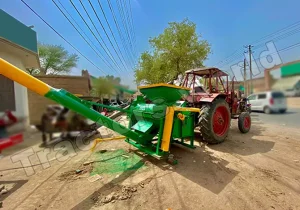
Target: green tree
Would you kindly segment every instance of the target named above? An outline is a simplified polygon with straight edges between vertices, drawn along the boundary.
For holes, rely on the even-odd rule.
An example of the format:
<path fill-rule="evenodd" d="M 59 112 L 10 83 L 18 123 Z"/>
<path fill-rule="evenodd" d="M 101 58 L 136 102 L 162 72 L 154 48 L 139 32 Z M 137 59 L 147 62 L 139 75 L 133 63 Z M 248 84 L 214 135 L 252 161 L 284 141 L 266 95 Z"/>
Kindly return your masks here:
<path fill-rule="evenodd" d="M 93 86 L 92 95 L 99 97 L 102 101 L 105 96 L 110 97 L 112 93 L 113 95 L 114 86 L 113 88 L 113 83 L 110 81 L 105 77 L 100 77 L 94 82 Z"/>
<path fill-rule="evenodd" d="M 107 75 L 107 76 L 98 78 L 93 80 L 93 86 L 92 95 L 96 96 L 101 98 L 101 100 L 105 97 L 111 98 L 111 95 L 116 94 L 116 90 L 115 86 L 120 86 L 121 79 L 119 77 L 115 77 L 111 75 Z"/>
<path fill-rule="evenodd" d="M 67 50 L 66 50 L 61 46 L 44 44 L 40 44 L 39 47 L 39 55 L 41 67 L 39 70 L 39 74 L 45 75 L 50 74 L 66 74 L 70 73 L 71 69 L 76 66 L 76 64 L 79 58 L 76 54 L 69 54 Z"/>
<path fill-rule="evenodd" d="M 26 71 L 31 75 L 36 75 L 40 73 L 40 70 L 39 69 L 31 68 L 27 68 Z"/>
<path fill-rule="evenodd" d="M 203 67 L 203 63 L 207 58 L 207 57 L 210 52 L 210 46 L 206 40 L 200 40 L 201 36 L 196 33 L 196 24 L 186 19 L 181 22 L 171 22 L 164 32 L 158 36 L 153 38 L 149 41 L 153 49 L 152 53 L 147 51 L 141 54 L 138 65 L 135 71 L 135 79 L 138 84 L 142 83 L 151 84 L 161 82 L 171 82 L 174 80 L 178 79 L 178 76 L 183 74 L 186 70 L 197 67 Z"/>

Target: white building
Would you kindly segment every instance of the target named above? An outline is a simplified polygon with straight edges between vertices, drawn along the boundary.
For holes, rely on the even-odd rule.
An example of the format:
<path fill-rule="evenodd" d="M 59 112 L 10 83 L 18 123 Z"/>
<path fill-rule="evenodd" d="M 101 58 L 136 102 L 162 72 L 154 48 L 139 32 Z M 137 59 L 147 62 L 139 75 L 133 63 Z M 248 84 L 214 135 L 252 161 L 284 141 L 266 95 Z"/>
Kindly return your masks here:
<path fill-rule="evenodd" d="M 27 26 L 23 24 L 6 13 L 0 9 L 0 24 L 1 28 L 0 33 L 0 58 L 5 60 L 19 68 L 25 71 L 27 67 L 28 68 L 39 68 L 40 63 L 39 63 L 36 32 Z M 20 118 L 28 118 L 29 115 L 28 106 L 27 88 L 24 87 L 15 82 L 12 81 L 1 75 L 0 76 L 0 117 L 5 110 L 12 110 L 15 115 Z"/>

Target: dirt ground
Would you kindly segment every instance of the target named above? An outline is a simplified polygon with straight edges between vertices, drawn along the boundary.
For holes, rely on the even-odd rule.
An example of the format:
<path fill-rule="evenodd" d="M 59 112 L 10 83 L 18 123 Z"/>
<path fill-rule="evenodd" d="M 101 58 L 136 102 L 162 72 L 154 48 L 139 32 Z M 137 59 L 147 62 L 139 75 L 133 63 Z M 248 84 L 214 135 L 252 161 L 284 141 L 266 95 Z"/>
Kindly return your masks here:
<path fill-rule="evenodd" d="M 296 108 L 300 108 L 300 97 L 288 97 L 287 99 L 287 103 L 289 107 Z"/>
<path fill-rule="evenodd" d="M 60 162 L 54 159 L 55 155 L 50 154 L 50 167 L 45 168 L 41 165 L 34 166 L 34 175 L 27 176 L 24 169 L 2 170 L 9 168 L 14 168 L 22 165 L 16 163 L 12 164 L 9 156 L 0 160 L 0 184 L 7 183 L 15 183 L 15 187 L 5 194 L 0 196 L 3 201 L 3 209 L 72 209 L 76 210 L 89 209 L 103 209 L 107 210 L 114 209 L 170 209 L 174 210 L 181 209 L 275 209 L 300 209 L 300 130 L 270 125 L 264 125 L 257 121 L 252 124 L 251 132 L 247 134 L 241 134 L 238 130 L 236 122 L 232 123 L 231 131 L 226 141 L 221 144 L 211 146 L 196 142 L 197 149 L 193 150 L 174 145 L 170 150 L 178 161 L 178 165 L 169 165 L 165 161 L 152 158 L 137 152 L 134 148 L 123 141 L 114 141 L 99 143 L 94 153 L 87 151 L 76 151 L 76 155 L 66 160 L 60 158 Z M 135 163 L 141 167 L 131 167 L 132 170 L 126 170 L 122 172 L 100 174 L 99 180 L 92 182 L 88 179 L 94 163 L 85 164 L 96 160 L 93 155 L 97 151 L 113 151 L 121 149 L 127 152 L 123 157 L 129 157 L 133 155 L 139 156 L 140 160 Z M 33 154 L 31 164 L 39 163 Z M 44 150 L 37 145 L 32 149 L 36 151 Z"/>

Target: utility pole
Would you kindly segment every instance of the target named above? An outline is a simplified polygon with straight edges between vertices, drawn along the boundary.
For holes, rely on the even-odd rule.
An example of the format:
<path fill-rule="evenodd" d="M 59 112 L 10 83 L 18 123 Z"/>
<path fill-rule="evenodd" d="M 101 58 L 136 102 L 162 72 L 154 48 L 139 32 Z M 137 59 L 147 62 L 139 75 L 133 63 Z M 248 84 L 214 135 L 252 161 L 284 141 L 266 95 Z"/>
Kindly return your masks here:
<path fill-rule="evenodd" d="M 250 94 L 254 93 L 253 92 L 253 88 L 252 73 L 252 48 L 253 46 L 251 45 L 246 46 L 244 47 L 247 48 L 249 55 L 249 60 L 250 76 L 250 81 L 249 79 L 250 87 Z"/>
<path fill-rule="evenodd" d="M 248 88 L 246 88 L 246 78 L 247 80 L 246 71 L 246 60 L 244 57 L 244 96 L 247 97 L 248 95 Z"/>
<path fill-rule="evenodd" d="M 254 93 L 253 92 L 253 88 L 252 73 L 252 48 L 251 50 L 252 46 L 250 45 L 248 45 L 249 59 L 250 76 L 250 94 Z"/>

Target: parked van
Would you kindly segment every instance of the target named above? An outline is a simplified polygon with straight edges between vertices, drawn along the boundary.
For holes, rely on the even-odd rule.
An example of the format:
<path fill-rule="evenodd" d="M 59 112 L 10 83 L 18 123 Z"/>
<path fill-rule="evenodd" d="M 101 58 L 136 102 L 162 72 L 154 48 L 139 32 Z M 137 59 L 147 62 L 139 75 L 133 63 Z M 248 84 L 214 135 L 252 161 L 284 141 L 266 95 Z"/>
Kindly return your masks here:
<path fill-rule="evenodd" d="M 287 108 L 287 105 L 286 98 L 283 92 L 277 91 L 270 91 L 266 92 L 262 92 L 260 93 L 251 94 L 248 98 L 251 104 L 251 110 L 256 111 L 262 111 L 267 114 L 269 114 L 273 112 L 278 112 L 282 113 L 286 112 Z"/>

